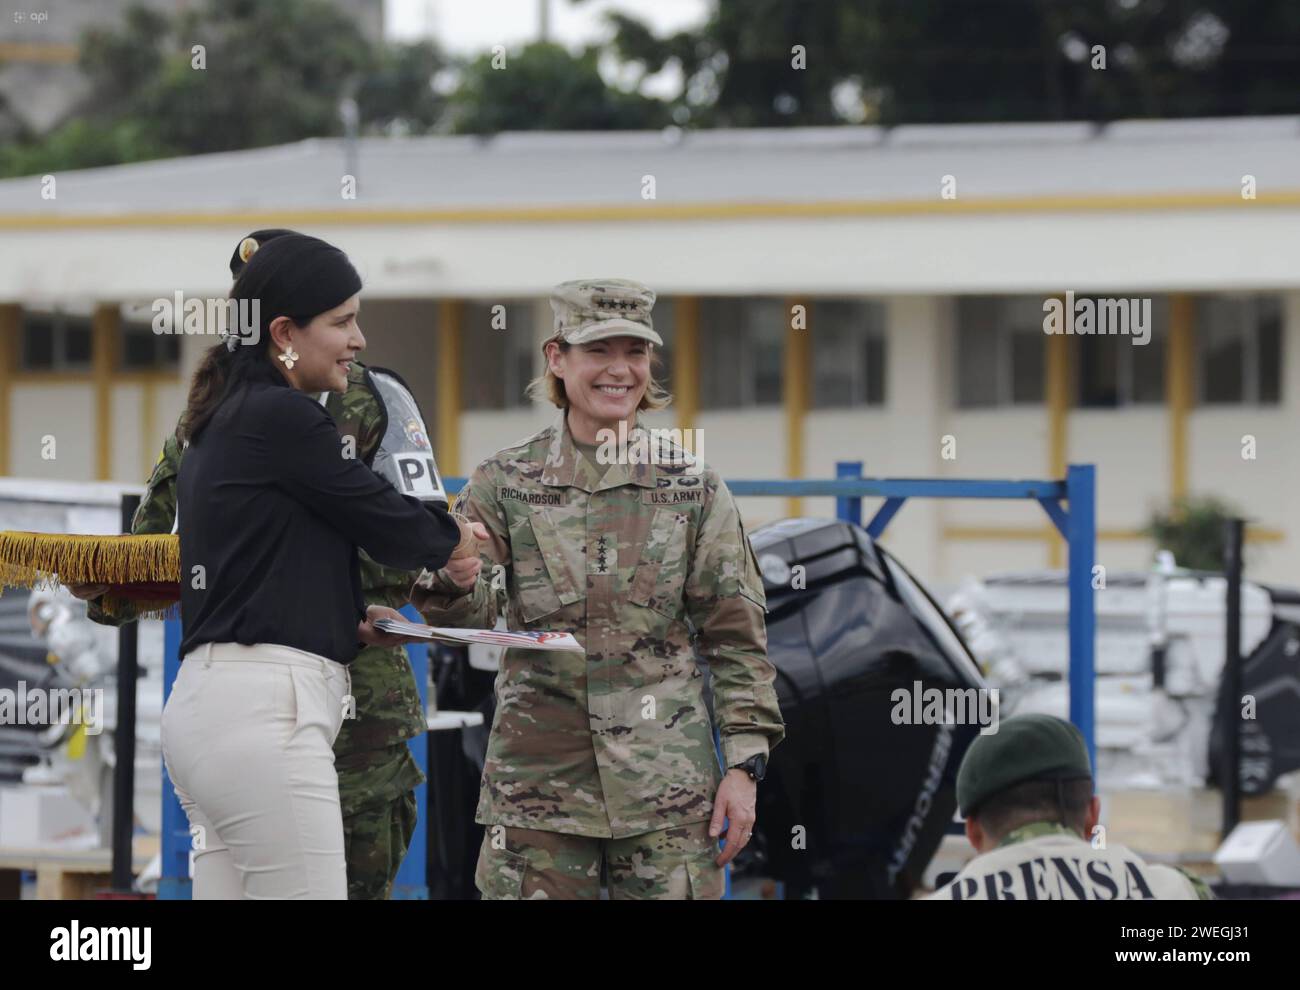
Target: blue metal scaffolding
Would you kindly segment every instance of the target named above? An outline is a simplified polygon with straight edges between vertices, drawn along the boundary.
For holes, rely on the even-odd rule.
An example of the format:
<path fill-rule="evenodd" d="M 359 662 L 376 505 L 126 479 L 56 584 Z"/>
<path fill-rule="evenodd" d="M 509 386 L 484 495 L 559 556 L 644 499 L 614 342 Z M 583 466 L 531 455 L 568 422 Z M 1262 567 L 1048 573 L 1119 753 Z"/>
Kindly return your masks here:
<path fill-rule="evenodd" d="M 1095 601 L 1093 583 L 1096 543 L 1095 465 L 1069 465 L 1065 480 L 874 479 L 861 477 L 862 461 L 837 462 L 835 481 L 728 481 L 729 490 L 736 496 L 835 497 L 837 518 L 862 526 L 862 499 L 867 496 L 885 499 L 865 528 L 877 540 L 908 498 L 1030 499 L 1039 503 L 1068 546 L 1070 720 L 1082 731 L 1095 769 L 1094 694 Z"/>
<path fill-rule="evenodd" d="M 873 479 L 862 477 L 862 461 L 837 462 L 835 481 L 740 480 L 727 483 L 733 495 L 744 496 L 834 497 L 837 517 L 862 526 L 862 498 L 884 498 L 865 528 L 874 539 L 878 539 L 908 498 L 1030 499 L 1039 503 L 1068 546 L 1070 720 L 1082 731 L 1095 769 L 1094 690 L 1095 605 L 1093 583 L 1096 537 L 1094 465 L 1070 465 L 1064 480 Z M 164 769 L 163 777 L 162 872 L 158 895 L 160 899 L 184 899 L 190 897 L 189 862 L 191 843 L 188 824 Z M 416 791 L 419 815 L 410 850 L 398 873 L 393 898 L 427 898 L 426 859 L 427 784 Z M 164 694 L 169 697 L 179 666 L 180 622 L 172 619 L 165 624 Z M 412 646 L 408 648 L 423 703 L 427 704 L 428 667 L 427 646 Z M 427 773 L 427 749 L 425 736 L 409 742 L 418 765 Z M 446 490 L 461 491 L 467 478 L 444 478 Z"/>

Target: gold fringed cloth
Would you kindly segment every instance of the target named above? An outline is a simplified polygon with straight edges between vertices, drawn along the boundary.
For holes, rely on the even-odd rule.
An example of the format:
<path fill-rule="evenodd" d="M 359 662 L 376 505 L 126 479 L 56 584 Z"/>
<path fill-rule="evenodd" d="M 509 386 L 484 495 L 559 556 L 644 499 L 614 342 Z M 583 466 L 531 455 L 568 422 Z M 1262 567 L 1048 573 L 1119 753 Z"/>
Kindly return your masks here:
<path fill-rule="evenodd" d="M 167 613 L 179 599 L 180 558 L 179 537 L 173 534 L 147 535 L 100 535 L 60 534 L 7 531 L 0 532 L 0 591 L 9 587 L 35 588 L 79 584 L 109 584 L 109 590 L 99 602 L 109 616 L 127 611 L 144 616 L 159 616 Z"/>

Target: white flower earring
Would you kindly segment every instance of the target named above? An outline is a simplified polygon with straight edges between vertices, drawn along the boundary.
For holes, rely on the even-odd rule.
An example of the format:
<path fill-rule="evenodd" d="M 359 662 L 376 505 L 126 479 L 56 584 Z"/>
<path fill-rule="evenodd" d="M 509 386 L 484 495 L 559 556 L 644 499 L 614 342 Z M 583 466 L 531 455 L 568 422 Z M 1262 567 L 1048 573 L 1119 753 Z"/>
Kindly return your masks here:
<path fill-rule="evenodd" d="M 278 355 L 278 359 L 283 362 L 288 370 L 292 370 L 294 363 L 300 359 L 300 355 L 298 355 L 291 344 L 284 352 Z"/>

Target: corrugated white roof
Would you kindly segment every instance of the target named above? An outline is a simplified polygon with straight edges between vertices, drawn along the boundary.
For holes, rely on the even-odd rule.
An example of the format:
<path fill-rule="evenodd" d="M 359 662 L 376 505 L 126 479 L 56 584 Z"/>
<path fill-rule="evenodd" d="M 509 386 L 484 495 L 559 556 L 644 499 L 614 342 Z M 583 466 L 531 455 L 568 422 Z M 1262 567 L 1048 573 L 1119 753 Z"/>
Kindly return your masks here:
<path fill-rule="evenodd" d="M 1101 128 L 1085 123 L 862 127 L 648 132 L 512 133 L 486 139 L 463 136 L 361 139 L 358 143 L 360 191 L 356 201 L 342 200 L 339 183 L 347 167 L 343 140 L 314 139 L 287 145 L 57 174 L 57 199 L 42 200 L 40 176 L 0 181 L 0 215 L 128 214 L 167 211 L 218 213 L 243 210 L 456 209 L 640 204 L 643 176 L 654 175 L 658 204 L 937 200 L 943 175 L 955 176 L 959 198 L 1236 193 L 1245 174 L 1255 175 L 1261 192 L 1300 189 L 1300 117 L 1121 121 Z"/>

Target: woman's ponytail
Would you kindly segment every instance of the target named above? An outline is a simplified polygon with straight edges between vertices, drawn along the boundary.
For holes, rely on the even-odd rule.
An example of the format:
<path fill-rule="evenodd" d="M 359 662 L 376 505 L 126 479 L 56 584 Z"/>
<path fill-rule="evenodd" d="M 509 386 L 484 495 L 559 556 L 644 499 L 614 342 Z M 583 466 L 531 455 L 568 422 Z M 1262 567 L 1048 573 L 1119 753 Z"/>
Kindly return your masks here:
<path fill-rule="evenodd" d="M 177 440 L 184 444 L 197 437 L 228 393 L 236 356 L 223 340 L 205 353 L 192 377 L 186 407 L 179 421 L 176 432 Z"/>

